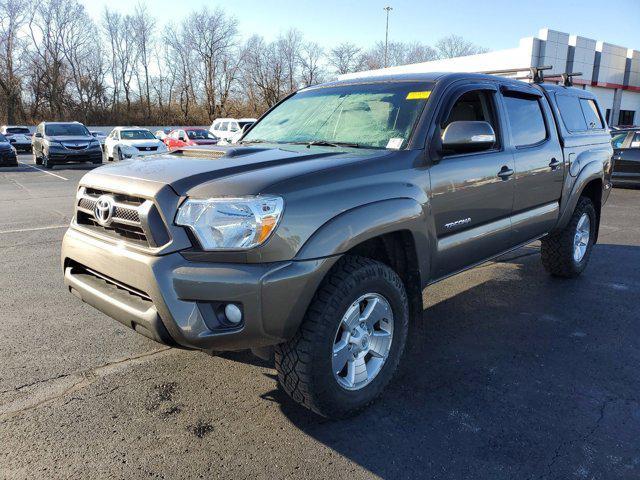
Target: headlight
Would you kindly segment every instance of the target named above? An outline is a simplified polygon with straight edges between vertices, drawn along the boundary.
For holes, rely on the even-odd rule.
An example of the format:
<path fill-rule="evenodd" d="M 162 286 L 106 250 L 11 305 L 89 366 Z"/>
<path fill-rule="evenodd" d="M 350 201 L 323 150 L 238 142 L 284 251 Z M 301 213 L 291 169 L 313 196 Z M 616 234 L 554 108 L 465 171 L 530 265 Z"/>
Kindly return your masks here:
<path fill-rule="evenodd" d="M 254 197 L 230 198 L 212 198 L 204 200 L 188 199 L 179 209 L 176 219 L 176 224 L 190 228 L 197 238 L 204 250 L 234 249 L 249 249 L 264 243 L 270 236 L 275 229 L 282 215 L 284 203 L 281 197 L 261 196 Z"/>

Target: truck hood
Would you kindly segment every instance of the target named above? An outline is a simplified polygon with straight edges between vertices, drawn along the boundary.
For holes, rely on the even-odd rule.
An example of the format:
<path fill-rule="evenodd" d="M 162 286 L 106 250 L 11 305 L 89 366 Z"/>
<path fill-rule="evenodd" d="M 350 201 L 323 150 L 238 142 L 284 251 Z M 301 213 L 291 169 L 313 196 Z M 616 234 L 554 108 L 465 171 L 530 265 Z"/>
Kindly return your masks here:
<path fill-rule="evenodd" d="M 212 182 L 220 185 L 216 192 L 221 195 L 237 195 L 258 194 L 267 186 L 289 178 L 372 158 L 388 155 L 388 150 L 362 150 L 288 145 L 279 147 L 255 146 L 237 147 L 233 146 L 210 149 L 187 148 L 178 154 L 154 155 L 103 166 L 88 173 L 81 181 L 82 185 L 129 193 L 152 196 L 168 184 L 178 195 L 187 195 L 190 191 Z"/>

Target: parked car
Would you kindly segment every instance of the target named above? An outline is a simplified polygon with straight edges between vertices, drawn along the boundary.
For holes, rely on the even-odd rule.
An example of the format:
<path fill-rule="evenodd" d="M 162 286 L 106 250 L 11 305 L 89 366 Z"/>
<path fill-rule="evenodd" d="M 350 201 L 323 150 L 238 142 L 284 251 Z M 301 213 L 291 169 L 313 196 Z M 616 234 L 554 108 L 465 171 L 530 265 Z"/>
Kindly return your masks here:
<path fill-rule="evenodd" d="M 94 164 L 102 164 L 102 149 L 99 141 L 95 139 L 84 125 L 78 122 L 42 122 L 36 127 L 36 131 L 33 137 L 33 152 L 34 162 L 47 168 L 51 168 L 55 165 L 73 162 L 90 162 Z"/>
<path fill-rule="evenodd" d="M 640 128 L 634 128 L 636 129 L 612 131 L 612 144 L 614 151 L 613 179 L 614 185 L 633 185 L 640 186 Z"/>
<path fill-rule="evenodd" d="M 239 119 L 227 118 L 222 118 L 220 119 L 216 119 L 212 124 L 209 131 L 217 137 L 231 143 L 232 140 L 240 135 L 244 129 L 256 122 L 256 118 L 243 118 Z"/>
<path fill-rule="evenodd" d="M 17 152 L 15 147 L 10 143 L 9 139 L 2 134 L 0 134 L 0 166 L 18 166 L 17 157 Z"/>
<path fill-rule="evenodd" d="M 99 141 L 99 143 L 103 146 L 107 137 L 107 135 L 100 131 L 90 131 L 90 133 L 95 139 Z"/>
<path fill-rule="evenodd" d="M 0 134 L 3 134 L 15 148 L 19 152 L 31 153 L 32 149 L 32 142 L 30 129 L 25 126 L 9 126 L 5 125 L 5 126 L 0 127 Z"/>
<path fill-rule="evenodd" d="M 193 127 L 184 127 L 182 128 L 172 130 L 167 136 L 164 141 L 167 146 L 171 149 L 175 149 L 187 146 L 204 145 L 214 145 L 218 143 L 218 138 L 210 132 L 203 128 Z"/>
<path fill-rule="evenodd" d="M 164 129 L 162 130 L 158 130 L 154 132 L 154 136 L 158 139 L 164 142 L 169 132 L 170 134 L 171 129 Z"/>
<path fill-rule="evenodd" d="M 114 159 L 121 160 L 153 154 L 168 152 L 166 145 L 162 141 L 157 139 L 149 130 L 138 127 L 115 127 L 105 140 L 104 150 L 105 158 L 112 162 Z"/>
<path fill-rule="evenodd" d="M 94 170 L 80 180 L 74 219 L 64 237 L 61 256 L 66 286 L 82 300 L 142 334 L 166 344 L 210 352 L 249 349 L 262 358 L 274 358 L 281 388 L 298 402 L 321 415 L 335 418 L 353 414 L 371 403 L 391 380 L 402 356 L 411 322 L 423 319 L 422 291 L 426 286 L 540 238 L 542 264 L 551 275 L 575 278 L 586 269 L 598 236 L 602 207 L 610 194 L 612 146 L 598 101 L 590 91 L 549 84 L 530 84 L 507 78 L 467 73 L 431 73 L 337 81 L 300 90 L 274 107 L 234 147 L 213 147 L 200 154 L 196 148 Z"/>

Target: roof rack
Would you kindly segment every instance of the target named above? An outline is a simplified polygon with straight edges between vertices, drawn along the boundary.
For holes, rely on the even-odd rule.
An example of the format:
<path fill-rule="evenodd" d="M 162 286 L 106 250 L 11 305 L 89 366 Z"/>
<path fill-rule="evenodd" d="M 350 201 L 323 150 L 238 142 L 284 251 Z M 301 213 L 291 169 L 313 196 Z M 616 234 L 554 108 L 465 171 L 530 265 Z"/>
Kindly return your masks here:
<path fill-rule="evenodd" d="M 493 75 L 503 75 L 513 73 L 518 73 L 524 71 L 529 71 L 530 75 L 522 77 L 511 77 L 517 79 L 524 79 L 533 80 L 534 83 L 543 83 L 544 79 L 544 71 L 551 70 L 554 66 L 546 66 L 534 67 L 528 66 L 523 68 L 507 69 L 502 70 L 484 71 L 478 73 L 481 73 Z"/>
<path fill-rule="evenodd" d="M 520 80 L 532 80 L 535 84 L 543 83 L 545 80 L 544 71 L 551 70 L 554 66 L 542 66 L 540 67 L 527 67 L 511 69 L 484 71 L 478 72 L 480 73 L 494 75 L 504 75 L 517 73 L 528 70 L 530 74 L 526 76 L 514 77 L 509 78 Z M 583 72 L 577 72 L 573 73 L 565 72 L 565 73 L 549 75 L 546 79 L 561 79 L 562 85 L 569 87 L 573 86 L 573 77 L 582 76 Z"/>
<path fill-rule="evenodd" d="M 582 76 L 582 72 L 568 73 L 567 72 L 557 75 L 552 75 L 546 78 L 561 78 L 563 87 L 564 86 L 569 87 L 573 86 L 573 77 L 580 76 Z"/>

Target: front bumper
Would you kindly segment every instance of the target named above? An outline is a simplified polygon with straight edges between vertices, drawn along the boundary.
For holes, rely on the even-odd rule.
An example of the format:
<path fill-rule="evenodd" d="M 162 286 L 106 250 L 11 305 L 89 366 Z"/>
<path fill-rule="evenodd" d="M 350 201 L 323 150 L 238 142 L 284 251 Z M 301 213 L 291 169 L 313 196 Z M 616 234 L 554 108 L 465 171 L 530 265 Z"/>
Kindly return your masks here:
<path fill-rule="evenodd" d="M 99 147 L 89 150 L 48 149 L 47 156 L 50 162 L 56 164 L 60 163 L 81 162 L 95 162 L 102 161 L 102 151 Z"/>
<path fill-rule="evenodd" d="M 295 333 L 318 286 L 337 257 L 299 262 L 294 261 L 260 264 L 223 264 L 188 261 L 178 252 L 160 256 L 153 256 L 129 250 L 121 245 L 108 243 L 70 228 L 65 235 L 62 246 L 62 260 L 65 284 L 73 294 L 102 312 L 146 336 L 165 344 L 210 351 L 238 350 L 273 345 L 291 338 Z M 220 305 L 232 303 L 240 306 L 243 313 L 243 322 L 238 328 L 221 328 L 215 313 Z"/>
<path fill-rule="evenodd" d="M 0 166 L 17 166 L 18 164 L 17 160 L 17 156 L 13 153 L 14 152 L 10 150 L 5 152 L 0 152 Z"/>

